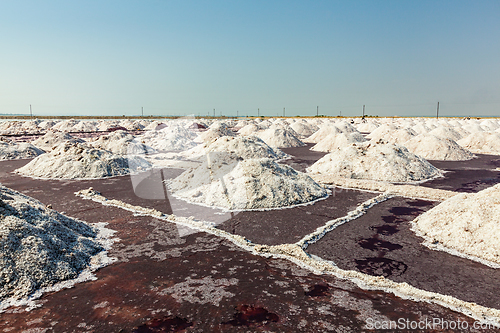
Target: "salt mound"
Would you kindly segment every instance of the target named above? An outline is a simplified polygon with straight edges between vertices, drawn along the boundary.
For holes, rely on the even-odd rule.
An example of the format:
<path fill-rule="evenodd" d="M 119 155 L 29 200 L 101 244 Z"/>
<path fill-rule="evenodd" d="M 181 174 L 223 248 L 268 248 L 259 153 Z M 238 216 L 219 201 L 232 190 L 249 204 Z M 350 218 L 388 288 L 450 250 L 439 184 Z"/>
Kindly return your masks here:
<path fill-rule="evenodd" d="M 327 125 L 320 127 L 321 128 L 309 137 L 304 140 L 304 142 L 311 143 L 318 143 L 322 140 L 324 139 L 328 136 L 333 133 L 343 133 L 340 129 L 335 126 L 330 124 L 331 125 Z"/>
<path fill-rule="evenodd" d="M 388 133 L 392 133 L 398 129 L 398 127 L 392 124 L 383 124 L 366 136 L 366 138 L 371 140 L 372 138 L 375 142 L 382 138 Z"/>
<path fill-rule="evenodd" d="M 158 131 L 148 131 L 142 136 L 142 140 L 147 144 L 153 148 L 162 151 L 182 151 L 190 149 L 198 145 L 197 143 L 193 141 L 197 136 L 197 134 L 190 130 L 183 127 L 178 124 L 169 124 L 169 126 Z"/>
<path fill-rule="evenodd" d="M 93 257 L 105 249 L 103 239 L 98 239 L 98 230 L 80 221 L 69 218 L 53 210 L 46 208 L 43 204 L 36 200 L 4 187 L 0 185 L 0 308 L 4 308 L 14 301 L 29 297 L 38 289 L 51 286 L 61 281 L 77 278 L 83 270 L 90 268 L 96 269 L 95 265 L 104 263 L 97 263 Z"/>
<path fill-rule="evenodd" d="M 7 139 L 0 137 L 0 160 L 24 159 L 33 158 L 39 156 L 45 152 L 29 143 L 17 143 Z"/>
<path fill-rule="evenodd" d="M 474 153 L 485 154 L 500 154 L 500 133 L 494 132 L 487 132 L 483 131 L 483 132 L 474 133 L 456 142 L 461 146 L 469 150 Z"/>
<path fill-rule="evenodd" d="M 257 136 L 263 140 L 267 144 L 272 147 L 281 148 L 298 147 L 306 145 L 301 141 L 290 131 L 284 128 L 278 127 L 271 127 L 261 133 L 257 133 Z"/>
<path fill-rule="evenodd" d="M 428 133 L 437 137 L 445 139 L 449 139 L 455 141 L 459 140 L 463 138 L 463 135 L 453 128 L 449 127 L 438 127 L 429 132 Z"/>
<path fill-rule="evenodd" d="M 94 132 L 98 130 L 98 127 L 99 125 L 97 121 L 79 121 L 78 123 L 73 126 L 70 130 L 72 132 Z"/>
<path fill-rule="evenodd" d="M 105 150 L 99 149 L 82 144 L 64 143 L 48 153 L 39 156 L 24 166 L 16 170 L 17 173 L 30 177 L 49 178 L 74 179 L 93 178 L 91 179 L 110 177 L 129 174 L 138 171 L 148 169 L 152 166 L 145 160 L 138 156 L 128 156 L 127 158 L 117 155 Z"/>
<path fill-rule="evenodd" d="M 81 139 L 73 137 L 69 133 L 61 132 L 55 132 L 49 131 L 44 135 L 30 143 L 34 144 L 33 145 L 45 151 L 49 151 L 53 148 L 60 144 L 65 142 L 78 143 L 84 143 L 85 141 Z"/>
<path fill-rule="evenodd" d="M 136 140 L 134 136 L 126 132 L 121 130 L 117 130 L 109 134 L 100 136 L 94 140 L 89 142 L 90 145 L 97 148 L 107 150 L 115 154 L 124 155 L 130 154 L 135 155 L 143 155 L 154 152 L 154 149 L 141 142 L 138 140 Z"/>
<path fill-rule="evenodd" d="M 293 122 L 290 126 L 290 128 L 294 130 L 298 135 L 305 138 L 310 136 L 319 129 L 317 126 L 307 124 L 307 123 L 296 121 L 298 122 Z"/>
<path fill-rule="evenodd" d="M 356 125 L 356 129 L 360 132 L 369 133 L 373 131 L 380 126 L 372 122 L 365 122 L 367 123 L 362 123 L 358 125 Z"/>
<path fill-rule="evenodd" d="M 327 191 L 305 174 L 298 172 L 286 165 L 277 164 L 273 159 L 252 159 L 242 160 L 233 155 L 225 153 L 210 153 L 203 164 L 196 168 L 187 170 L 168 184 L 173 195 L 187 201 L 209 206 L 213 206 L 229 210 L 265 209 L 285 207 L 307 203 L 327 196 Z"/>
<path fill-rule="evenodd" d="M 213 124 L 212 124 L 207 131 L 200 134 L 198 138 L 195 139 L 195 142 L 209 142 L 213 141 L 218 138 L 224 136 L 235 136 L 235 133 L 232 132 L 225 123 L 217 122 Z"/>
<path fill-rule="evenodd" d="M 364 142 L 366 140 L 361 134 L 356 132 L 357 133 L 332 133 L 319 142 L 311 148 L 311 150 L 325 152 L 331 152 L 337 150 L 337 149 L 346 147 L 354 143 Z"/>
<path fill-rule="evenodd" d="M 474 194 L 464 193 L 458 194 L 445 201 L 413 220 L 413 230 L 425 239 L 427 244 L 431 247 L 440 245 L 466 255 L 500 264 L 500 229 L 500 185 L 496 185 Z"/>
<path fill-rule="evenodd" d="M 394 130 L 381 132 L 374 131 L 369 135 L 371 141 L 376 142 L 380 140 L 386 141 L 392 143 L 403 145 L 409 140 L 417 136 L 416 132 L 409 128 L 402 128 Z"/>
<path fill-rule="evenodd" d="M 439 138 L 430 134 L 422 134 L 417 136 L 405 143 L 405 147 L 411 152 L 428 160 L 441 160 L 460 161 L 473 159 L 475 157 L 471 152 L 463 148 L 454 141 L 450 139 Z"/>
<path fill-rule="evenodd" d="M 56 124 L 52 127 L 53 130 L 57 130 L 63 132 L 71 132 L 73 131 L 73 127 L 77 125 L 79 122 L 79 121 L 74 119 L 70 119 L 68 120 L 62 121 Z"/>
<path fill-rule="evenodd" d="M 253 123 L 251 124 L 246 125 L 239 130 L 238 131 L 239 134 L 242 135 L 252 135 L 256 134 L 259 130 L 259 126 Z"/>
<path fill-rule="evenodd" d="M 382 142 L 378 143 L 368 142 L 357 144 L 335 151 L 324 156 L 311 166 L 308 171 L 314 173 L 318 173 L 333 174 L 337 176 L 356 179 L 366 179 L 398 183 L 411 182 L 426 180 L 442 175 L 441 171 L 422 158 L 411 153 L 403 146 Z"/>
<path fill-rule="evenodd" d="M 262 139 L 254 136 L 243 136 L 233 137 L 225 136 L 218 139 L 210 144 L 204 149 L 205 153 L 212 152 L 223 152 L 232 153 L 242 159 L 261 158 L 282 159 L 289 156 L 277 148 L 272 148 L 265 143 Z"/>

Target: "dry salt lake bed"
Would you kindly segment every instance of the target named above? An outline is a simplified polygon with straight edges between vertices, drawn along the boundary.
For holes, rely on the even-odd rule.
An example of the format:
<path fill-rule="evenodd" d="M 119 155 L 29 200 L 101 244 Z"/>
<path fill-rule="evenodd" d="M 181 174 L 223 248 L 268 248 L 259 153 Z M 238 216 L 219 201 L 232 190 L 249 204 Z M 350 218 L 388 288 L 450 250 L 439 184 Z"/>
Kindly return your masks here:
<path fill-rule="evenodd" d="M 1 288 L 0 332 L 369 332 L 372 324 L 397 323 L 416 324 L 437 319 L 451 327 L 436 326 L 421 331 L 452 331 L 457 322 L 471 332 L 497 332 L 500 326 L 500 264 L 497 238 L 500 233 L 500 168 L 500 122 L 495 119 L 297 119 L 277 119 L 150 121 L 41 121 L 0 123 L 3 139 L 0 154 Z M 80 275 L 80 280 L 62 287 L 65 282 Z M 104 232 L 100 239 L 96 229 L 87 229 L 89 225 Z"/>

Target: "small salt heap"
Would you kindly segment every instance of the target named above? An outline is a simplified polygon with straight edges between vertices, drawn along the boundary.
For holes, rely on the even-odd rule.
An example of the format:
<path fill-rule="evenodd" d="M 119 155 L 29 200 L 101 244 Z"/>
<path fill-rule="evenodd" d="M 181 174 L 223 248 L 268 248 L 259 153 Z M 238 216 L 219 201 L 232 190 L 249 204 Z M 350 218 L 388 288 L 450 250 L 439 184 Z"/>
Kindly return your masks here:
<path fill-rule="evenodd" d="M 279 126 L 271 126 L 262 132 L 255 134 L 264 141 L 268 145 L 272 147 L 281 148 L 298 147 L 306 145 L 300 140 L 289 130 L 283 127 Z"/>
<path fill-rule="evenodd" d="M 475 157 L 471 152 L 463 148 L 454 141 L 449 139 L 440 138 L 430 134 L 432 131 L 428 134 L 421 134 L 406 142 L 405 147 L 411 152 L 428 160 L 437 160 L 460 161 L 473 159 Z"/>
<path fill-rule="evenodd" d="M 147 132 L 141 137 L 144 142 L 151 147 L 160 151 L 182 151 L 190 149 L 198 145 L 197 143 L 193 141 L 197 136 L 196 132 L 185 128 L 182 123 L 173 122 L 169 122 L 167 127 L 157 131 L 152 130 Z"/>
<path fill-rule="evenodd" d="M 134 136 L 126 132 L 121 130 L 117 130 L 109 134 L 101 136 L 89 142 L 90 145 L 97 148 L 107 150 L 115 154 L 124 155 L 143 155 L 154 152 L 154 149 L 147 145 L 141 141 L 137 140 Z"/>
<path fill-rule="evenodd" d="M 335 151 L 340 148 L 344 148 L 354 143 L 363 142 L 367 140 L 358 132 L 348 133 L 339 133 L 333 132 L 320 141 L 310 149 L 314 151 L 329 152 Z"/>
<path fill-rule="evenodd" d="M 462 147 L 469 150 L 474 153 L 483 154 L 500 154 L 500 133 L 494 132 L 489 132 L 483 131 L 481 132 L 474 133 L 456 142 Z"/>
<path fill-rule="evenodd" d="M 209 129 L 205 132 L 201 133 L 195 140 L 195 142 L 209 142 L 213 141 L 218 138 L 224 136 L 235 136 L 235 133 L 229 129 L 229 128 L 226 123 L 220 122 L 215 122 L 214 124 L 210 125 Z"/>
<path fill-rule="evenodd" d="M 45 151 L 49 151 L 51 150 L 60 144 L 65 142 L 78 143 L 84 143 L 85 141 L 81 139 L 74 137 L 68 133 L 64 132 L 57 132 L 49 131 L 44 135 L 30 143 L 34 144 L 33 145 Z"/>

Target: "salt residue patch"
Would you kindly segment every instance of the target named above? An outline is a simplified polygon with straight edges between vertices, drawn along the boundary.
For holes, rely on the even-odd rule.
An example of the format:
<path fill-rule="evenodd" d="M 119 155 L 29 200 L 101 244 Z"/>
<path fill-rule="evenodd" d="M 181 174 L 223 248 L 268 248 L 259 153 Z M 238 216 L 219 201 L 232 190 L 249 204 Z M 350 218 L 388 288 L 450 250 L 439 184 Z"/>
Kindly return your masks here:
<path fill-rule="evenodd" d="M 4 187 L 0 185 L 0 310 L 13 305 L 18 305 L 36 295 L 35 290 L 52 287 L 59 282 L 77 278 L 86 271 L 87 280 L 91 271 L 111 262 L 103 256 L 98 254 L 109 248 L 112 242 L 108 239 L 99 237 L 99 230 L 83 222 L 65 216 L 53 210 L 46 208 L 43 204 L 36 200 Z"/>
<path fill-rule="evenodd" d="M 33 158 L 38 156 L 44 153 L 44 151 L 36 147 L 29 143 L 17 143 L 5 138 L 0 137 L 0 160 L 24 159 Z"/>
<path fill-rule="evenodd" d="M 352 145 L 346 148 L 335 151 L 324 156 L 310 167 L 308 171 L 314 173 L 329 173 L 346 178 L 363 179 L 368 179 L 400 183 L 421 181 L 430 179 L 438 176 L 442 176 L 442 172 L 433 166 L 426 160 L 409 152 L 405 147 L 384 142 L 378 143 L 369 142 Z"/>
<path fill-rule="evenodd" d="M 272 147 L 281 148 L 298 147 L 306 145 L 300 140 L 290 131 L 284 128 L 275 126 L 271 126 L 271 127 L 264 131 L 256 134 L 257 136 L 263 140 L 266 144 Z"/>
<path fill-rule="evenodd" d="M 312 151 L 330 152 L 334 151 L 340 148 L 344 148 L 354 143 L 363 142 L 367 140 L 358 132 L 348 133 L 336 133 L 334 132 L 324 138 L 311 148 Z"/>
<path fill-rule="evenodd" d="M 65 143 L 48 153 L 39 156 L 21 168 L 14 171 L 28 177 L 46 178 L 77 179 L 91 178 L 92 179 L 109 177 L 128 174 L 143 170 L 149 169 L 151 164 L 139 156 L 132 156 L 124 157 L 117 155 L 105 150 L 95 148 L 82 144 Z"/>
<path fill-rule="evenodd" d="M 474 153 L 485 154 L 500 154 L 500 133 L 494 132 L 484 132 L 480 132 L 474 133 L 456 142 L 461 146 L 469 150 Z"/>
<path fill-rule="evenodd" d="M 413 220 L 413 229 L 420 236 L 424 238 L 430 247 L 440 245 L 446 248 L 455 250 L 463 254 L 500 264 L 500 223 L 500 185 L 496 185 L 474 194 L 464 193 L 459 194 L 445 201 Z"/>
<path fill-rule="evenodd" d="M 270 159 L 253 159 L 241 160 L 235 155 L 224 153 L 209 153 L 204 163 L 197 168 L 187 170 L 168 184 L 174 196 L 178 197 L 187 201 L 204 205 L 217 207 L 228 210 L 269 209 L 304 204 L 327 196 L 327 191 L 305 174 L 298 172 L 286 165 L 281 165 Z"/>
<path fill-rule="evenodd" d="M 405 147 L 411 152 L 428 160 L 439 160 L 460 161 L 473 159 L 474 156 L 471 152 L 463 148 L 451 139 L 439 138 L 430 134 L 421 134 L 417 136 L 405 143 Z"/>
<path fill-rule="evenodd" d="M 58 132 L 48 131 L 45 135 L 31 142 L 35 146 L 45 151 L 49 151 L 60 144 L 68 141 L 72 143 L 84 143 L 85 141 L 79 138 L 75 138 L 68 133 L 62 132 Z"/>

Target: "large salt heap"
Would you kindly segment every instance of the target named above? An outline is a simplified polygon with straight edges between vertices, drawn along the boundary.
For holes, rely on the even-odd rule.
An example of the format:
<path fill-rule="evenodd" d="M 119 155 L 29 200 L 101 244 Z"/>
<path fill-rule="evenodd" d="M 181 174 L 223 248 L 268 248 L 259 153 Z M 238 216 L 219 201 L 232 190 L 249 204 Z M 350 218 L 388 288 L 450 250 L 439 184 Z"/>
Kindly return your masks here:
<path fill-rule="evenodd" d="M 291 206 L 308 203 L 327 196 L 327 191 L 305 174 L 298 172 L 286 165 L 277 164 L 273 159 L 241 159 L 233 154 L 221 153 L 210 153 L 202 165 L 196 168 L 187 170 L 168 184 L 173 195 L 187 201 L 203 205 L 217 207 L 228 210 L 271 209 Z"/>
<path fill-rule="evenodd" d="M 88 146 L 84 144 L 72 143 L 67 142 L 58 146 L 52 151 L 39 156 L 24 166 L 14 171 L 22 175 L 30 177 L 67 179 L 102 178 L 129 174 L 148 169 L 151 167 L 150 163 L 138 156 L 129 156 L 125 157 L 114 154 L 108 151 Z"/>
<path fill-rule="evenodd" d="M 208 130 L 207 131 L 200 134 L 195 140 L 195 142 L 210 142 L 220 137 L 225 136 L 235 136 L 235 133 L 229 129 L 229 128 L 226 123 L 220 122 L 216 122 L 211 125 L 210 125 Z"/>
<path fill-rule="evenodd" d="M 76 143 L 84 143 L 85 141 L 79 138 L 74 137 L 68 133 L 64 132 L 58 132 L 48 131 L 46 134 L 31 142 L 35 146 L 45 151 L 49 151 L 51 150 L 60 144 L 67 142 Z"/>
<path fill-rule="evenodd" d="M 465 193 L 458 194 L 440 204 L 413 220 L 413 230 L 426 240 L 426 244 L 432 247 L 450 249 L 456 251 L 460 254 L 474 257 L 495 263 L 500 264 L 500 209 L 500 184 L 473 194 Z"/>
<path fill-rule="evenodd" d="M 193 131 L 184 127 L 182 123 L 174 122 L 169 122 L 167 127 L 157 131 L 153 130 L 144 133 L 141 138 L 146 144 L 159 151 L 182 151 L 190 149 L 198 145 L 194 140 L 198 135 Z"/>
<path fill-rule="evenodd" d="M 103 253 L 106 245 L 106 240 L 100 237 L 96 228 L 90 226 L 83 222 L 69 218 L 53 210 L 46 208 L 43 204 L 36 200 L 4 187 L 0 185 L 0 309 L 4 309 L 15 302 L 29 297 L 38 289 L 52 286 L 58 282 L 77 278 L 83 270 L 94 270 L 111 262 Z"/>
<path fill-rule="evenodd" d="M 311 166 L 308 171 L 314 173 L 322 173 L 347 178 L 376 180 L 397 183 L 414 182 L 426 180 L 442 175 L 441 171 L 433 166 L 424 159 L 409 152 L 405 147 L 384 142 L 372 143 L 374 142 L 366 142 L 349 146 L 345 148 L 337 150 L 324 156 Z"/>
<path fill-rule="evenodd" d="M 404 145 L 409 151 L 428 160 L 439 160 L 460 161 L 473 159 L 475 157 L 471 152 L 463 148 L 454 141 L 450 139 L 440 138 L 430 134 L 432 131 L 428 134 L 421 134 L 406 142 Z"/>
<path fill-rule="evenodd" d="M 44 151 L 36 147 L 29 143 L 17 143 L 3 137 L 0 137 L 0 160 L 23 159 L 33 158 L 38 156 L 44 153 Z"/>
<path fill-rule="evenodd" d="M 277 148 L 273 148 L 268 145 L 260 138 L 253 136 L 240 136 L 236 137 L 224 136 L 216 140 L 209 144 L 204 145 L 203 153 L 205 154 L 211 152 L 225 152 L 234 154 L 240 158 L 246 159 L 257 158 L 261 158 L 282 159 L 288 156 L 279 149 Z"/>

